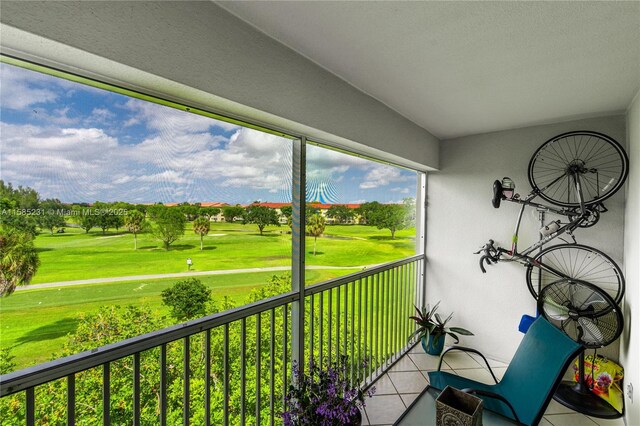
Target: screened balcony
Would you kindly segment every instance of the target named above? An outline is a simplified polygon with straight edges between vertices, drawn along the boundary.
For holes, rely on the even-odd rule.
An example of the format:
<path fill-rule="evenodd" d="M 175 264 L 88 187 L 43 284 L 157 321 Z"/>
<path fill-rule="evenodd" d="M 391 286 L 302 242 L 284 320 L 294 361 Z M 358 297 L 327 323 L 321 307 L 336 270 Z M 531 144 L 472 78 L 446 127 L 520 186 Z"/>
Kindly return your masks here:
<path fill-rule="evenodd" d="M 8 404 L 7 415 L 28 425 L 65 420 L 67 424 L 216 424 L 279 424 L 283 405 L 283 397 L 290 382 L 292 362 L 303 364 L 311 357 L 321 363 L 345 356 L 348 361 L 351 382 L 367 388 L 410 350 L 414 343 L 408 339 L 413 329 L 408 317 L 422 297 L 424 256 L 418 255 L 308 287 L 225 312 L 209 316 L 2 376 L 1 396 Z M 52 399 L 51 394 L 67 396 L 62 399 Z"/>

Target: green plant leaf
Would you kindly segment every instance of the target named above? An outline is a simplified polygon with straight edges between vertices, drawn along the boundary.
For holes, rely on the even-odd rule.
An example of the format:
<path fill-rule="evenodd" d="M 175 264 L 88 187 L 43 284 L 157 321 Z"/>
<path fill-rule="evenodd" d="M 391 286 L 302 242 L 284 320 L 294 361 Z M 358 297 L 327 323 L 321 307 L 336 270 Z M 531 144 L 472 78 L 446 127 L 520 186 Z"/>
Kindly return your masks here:
<path fill-rule="evenodd" d="M 473 333 L 466 329 L 458 327 L 452 327 L 451 326 L 450 331 L 463 335 L 474 335 Z"/>

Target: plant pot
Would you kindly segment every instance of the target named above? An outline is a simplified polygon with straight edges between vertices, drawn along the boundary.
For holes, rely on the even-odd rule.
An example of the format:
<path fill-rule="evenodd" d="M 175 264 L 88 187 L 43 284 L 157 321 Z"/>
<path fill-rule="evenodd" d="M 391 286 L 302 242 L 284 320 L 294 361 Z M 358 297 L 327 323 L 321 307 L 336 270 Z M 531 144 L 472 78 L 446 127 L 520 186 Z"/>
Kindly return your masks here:
<path fill-rule="evenodd" d="M 421 339 L 421 344 L 425 352 L 428 354 L 437 356 L 441 354 L 443 350 L 445 341 L 445 336 L 440 336 L 436 344 L 434 344 L 435 339 L 434 335 L 429 335 L 428 338 L 424 335 Z"/>
<path fill-rule="evenodd" d="M 360 410 L 358 410 L 358 411 L 356 414 L 345 426 L 361 426 L 362 424 L 362 414 Z"/>

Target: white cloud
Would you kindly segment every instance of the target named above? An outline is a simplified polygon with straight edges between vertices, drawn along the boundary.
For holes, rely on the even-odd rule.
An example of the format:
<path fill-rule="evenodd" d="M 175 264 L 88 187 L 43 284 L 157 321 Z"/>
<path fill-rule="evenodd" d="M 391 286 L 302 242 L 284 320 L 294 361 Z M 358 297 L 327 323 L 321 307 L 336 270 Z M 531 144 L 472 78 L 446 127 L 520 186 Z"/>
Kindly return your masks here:
<path fill-rule="evenodd" d="M 146 175 L 138 177 L 138 181 L 146 182 L 170 184 L 188 184 L 192 182 L 191 180 L 184 177 L 182 172 L 177 171 L 173 170 L 166 170 L 166 171 L 150 175 Z"/>
<path fill-rule="evenodd" d="M 382 164 L 375 163 L 365 176 L 359 186 L 362 189 L 372 189 L 388 185 L 391 183 L 406 181 L 413 178 L 413 177 L 403 174 L 399 168 Z"/>

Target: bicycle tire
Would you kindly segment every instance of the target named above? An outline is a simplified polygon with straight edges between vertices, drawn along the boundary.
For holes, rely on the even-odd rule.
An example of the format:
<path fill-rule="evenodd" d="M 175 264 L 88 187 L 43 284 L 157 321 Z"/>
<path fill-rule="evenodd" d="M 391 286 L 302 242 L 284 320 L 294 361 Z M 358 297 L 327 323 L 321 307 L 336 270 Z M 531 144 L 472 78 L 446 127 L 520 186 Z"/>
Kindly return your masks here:
<path fill-rule="evenodd" d="M 558 135 L 548 140 L 537 149 L 530 160 L 528 168 L 528 178 L 531 186 L 542 198 L 551 203 L 565 207 L 579 207 L 577 191 L 572 186 L 571 172 L 579 173 L 585 206 L 601 202 L 615 194 L 624 183 L 628 174 L 628 158 L 622 146 L 612 138 L 604 134 L 591 131 L 573 131 Z"/>
<path fill-rule="evenodd" d="M 564 274 L 560 275 L 544 270 L 533 264 L 527 265 L 526 278 L 528 289 L 534 298 L 538 300 L 538 284 L 541 289 L 561 278 L 569 278 L 587 282 L 600 288 L 613 298 L 616 304 L 620 303 L 625 291 L 625 281 L 621 270 L 615 262 L 604 253 L 594 248 L 578 244 L 562 244 L 549 247 L 533 257 L 534 262 L 539 262 Z"/>

